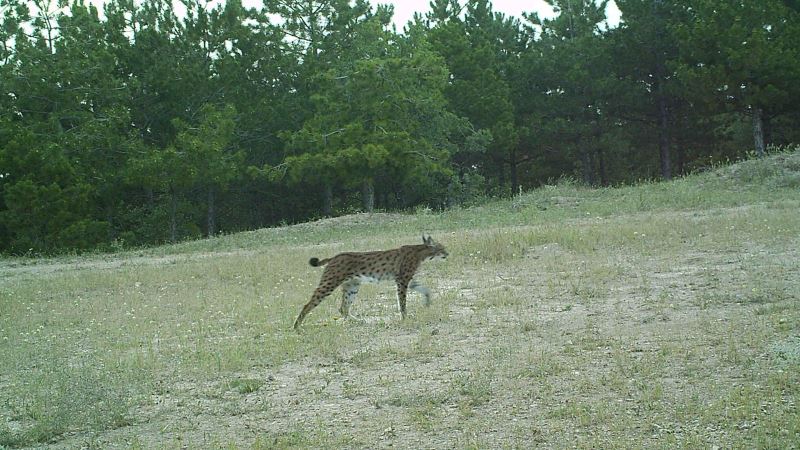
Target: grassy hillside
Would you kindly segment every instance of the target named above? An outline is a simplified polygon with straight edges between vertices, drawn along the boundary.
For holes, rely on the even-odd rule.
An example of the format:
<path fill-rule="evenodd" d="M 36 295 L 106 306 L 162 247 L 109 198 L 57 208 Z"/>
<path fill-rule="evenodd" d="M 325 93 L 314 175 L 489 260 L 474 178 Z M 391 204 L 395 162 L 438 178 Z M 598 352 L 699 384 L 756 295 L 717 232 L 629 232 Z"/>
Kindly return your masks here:
<path fill-rule="evenodd" d="M 388 447 L 413 448 L 582 447 L 605 448 L 665 447 L 800 448 L 800 151 L 742 163 L 670 182 L 600 190 L 562 183 L 484 206 L 438 213 L 356 215 L 133 252 L 79 257 L 0 260 L 0 447 L 103 448 L 195 448 Z M 302 334 L 291 331 L 292 322 L 318 282 L 320 271 L 306 263 L 311 256 L 326 257 L 341 251 L 382 249 L 418 242 L 424 231 L 448 246 L 449 260 L 424 264 L 419 278 L 434 290 L 434 304 L 426 309 L 412 293 L 408 321 L 399 321 L 392 283 L 363 286 L 353 310 L 364 322 L 340 320 L 338 291 L 307 317 Z"/>

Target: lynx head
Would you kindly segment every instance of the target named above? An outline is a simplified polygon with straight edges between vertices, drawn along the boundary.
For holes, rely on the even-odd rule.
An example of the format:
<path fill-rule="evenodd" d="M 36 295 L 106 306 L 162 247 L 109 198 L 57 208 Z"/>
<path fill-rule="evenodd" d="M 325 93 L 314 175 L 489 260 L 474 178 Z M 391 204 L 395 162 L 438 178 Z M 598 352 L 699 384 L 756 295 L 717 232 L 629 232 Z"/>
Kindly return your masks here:
<path fill-rule="evenodd" d="M 434 241 L 431 236 L 425 237 L 423 234 L 423 243 L 425 246 L 426 260 L 444 259 L 447 258 L 448 254 L 443 245 Z"/>

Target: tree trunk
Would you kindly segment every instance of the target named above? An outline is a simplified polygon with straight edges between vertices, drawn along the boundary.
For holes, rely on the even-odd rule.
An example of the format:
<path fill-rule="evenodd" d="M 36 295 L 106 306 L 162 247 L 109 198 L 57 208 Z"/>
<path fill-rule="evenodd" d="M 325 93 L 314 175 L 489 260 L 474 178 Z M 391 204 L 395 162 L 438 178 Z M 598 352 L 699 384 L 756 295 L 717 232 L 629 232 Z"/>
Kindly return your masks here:
<path fill-rule="evenodd" d="M 115 228 L 114 223 L 114 209 L 110 204 L 104 207 L 105 211 L 106 220 L 109 226 L 108 237 L 109 241 L 113 241 L 117 237 Z"/>
<path fill-rule="evenodd" d="M 595 186 L 594 171 L 592 166 L 591 155 L 587 149 L 580 150 L 581 162 L 581 169 L 584 183 L 588 186 Z"/>
<path fill-rule="evenodd" d="M 155 195 L 154 191 L 150 188 L 145 188 L 145 192 L 147 199 L 147 206 L 149 211 L 151 212 L 155 210 Z"/>
<path fill-rule="evenodd" d="M 170 242 L 172 243 L 176 242 L 177 238 L 177 195 L 174 188 L 170 188 L 170 206 L 169 210 L 170 220 Z"/>
<path fill-rule="evenodd" d="M 598 167 L 600 182 L 601 186 L 608 186 L 608 181 L 607 170 L 605 160 L 604 153 L 602 149 L 597 149 L 596 154 L 598 162 Z"/>
<path fill-rule="evenodd" d="M 506 179 L 505 168 L 503 162 L 499 162 L 498 165 L 498 171 L 499 169 L 498 177 L 498 181 L 499 187 L 501 194 L 503 193 L 506 185 Z M 491 189 L 488 187 L 487 185 L 487 189 Z"/>
<path fill-rule="evenodd" d="M 207 223 L 207 233 L 208 237 L 214 236 L 216 233 L 216 220 L 215 197 L 215 190 L 212 185 L 208 190 L 208 200 Z"/>
<path fill-rule="evenodd" d="M 324 216 L 328 217 L 332 216 L 332 207 L 333 197 L 332 186 L 329 184 L 325 184 L 323 188 L 323 199 L 322 212 Z"/>
<path fill-rule="evenodd" d="M 669 144 L 669 125 L 667 104 L 665 96 L 660 94 L 658 99 L 659 109 L 659 149 L 661 172 L 662 178 L 669 181 L 672 177 Z"/>
<path fill-rule="evenodd" d="M 753 134 L 755 146 L 756 156 L 762 159 L 765 155 L 764 123 L 763 118 L 763 110 L 759 108 L 753 108 Z"/>
<path fill-rule="evenodd" d="M 682 141 L 677 141 L 676 160 L 676 172 L 679 176 L 684 174 L 686 166 L 686 143 Z"/>
<path fill-rule="evenodd" d="M 518 172 L 518 162 L 516 158 L 516 155 L 512 155 L 510 162 L 510 174 L 511 188 L 512 196 L 520 193 L 519 187 Z"/>
<path fill-rule="evenodd" d="M 388 196 L 389 191 L 387 189 L 383 189 L 383 190 L 380 196 L 382 205 L 381 206 L 385 209 L 390 209 L 389 200 L 389 194 Z"/>
<path fill-rule="evenodd" d="M 374 211 L 375 197 L 374 187 L 374 183 L 372 179 L 364 179 L 362 186 L 362 197 L 364 210 L 369 213 L 371 213 Z"/>
<path fill-rule="evenodd" d="M 407 201 L 407 197 L 401 188 L 395 191 L 395 193 L 396 201 L 400 208 L 405 210 L 408 206 Z"/>
<path fill-rule="evenodd" d="M 787 143 L 783 142 L 776 142 L 773 138 L 773 131 L 771 119 L 769 116 L 764 116 L 762 113 L 763 133 L 764 137 L 765 151 L 770 144 L 779 145 L 783 145 Z"/>

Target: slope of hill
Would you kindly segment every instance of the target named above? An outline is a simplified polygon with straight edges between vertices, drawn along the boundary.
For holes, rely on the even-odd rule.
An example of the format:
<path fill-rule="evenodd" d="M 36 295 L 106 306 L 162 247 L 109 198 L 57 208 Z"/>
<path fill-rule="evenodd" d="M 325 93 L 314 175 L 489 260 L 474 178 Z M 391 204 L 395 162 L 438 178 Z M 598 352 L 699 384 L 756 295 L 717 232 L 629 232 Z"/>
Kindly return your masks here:
<path fill-rule="evenodd" d="M 480 206 L 437 213 L 355 215 L 132 252 L 39 260 L 0 259 L 0 447 L 100 448 L 469 447 L 757 447 L 788 448 L 800 446 L 800 303 L 800 151 L 723 167 L 671 182 L 593 190 L 566 183 Z M 419 241 L 423 231 L 447 245 L 449 260 L 424 264 L 420 276 L 434 290 L 434 304 L 427 308 L 411 296 L 407 321 L 400 321 L 391 283 L 363 287 L 353 308 L 362 321 L 343 321 L 338 316 L 338 291 L 310 314 L 299 335 L 290 326 L 319 279 L 320 269 L 309 267 L 307 259 L 353 250 L 382 249 Z"/>

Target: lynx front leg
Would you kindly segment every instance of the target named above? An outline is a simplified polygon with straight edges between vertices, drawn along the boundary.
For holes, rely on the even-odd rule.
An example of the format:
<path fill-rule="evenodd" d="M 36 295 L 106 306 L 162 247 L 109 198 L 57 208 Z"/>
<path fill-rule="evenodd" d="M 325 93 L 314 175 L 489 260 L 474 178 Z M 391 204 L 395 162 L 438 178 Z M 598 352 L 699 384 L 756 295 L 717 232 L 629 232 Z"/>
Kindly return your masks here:
<path fill-rule="evenodd" d="M 421 284 L 416 280 L 412 280 L 409 286 L 409 289 L 413 290 L 423 295 L 424 299 L 424 306 L 430 306 L 431 302 L 431 291 L 426 287 Z"/>

